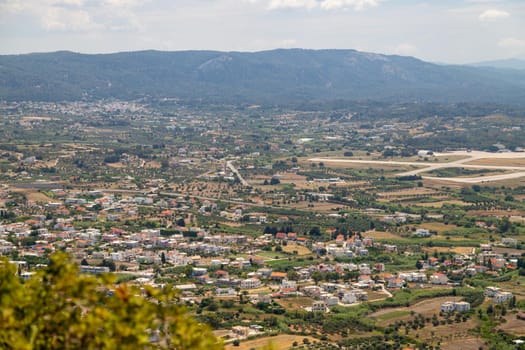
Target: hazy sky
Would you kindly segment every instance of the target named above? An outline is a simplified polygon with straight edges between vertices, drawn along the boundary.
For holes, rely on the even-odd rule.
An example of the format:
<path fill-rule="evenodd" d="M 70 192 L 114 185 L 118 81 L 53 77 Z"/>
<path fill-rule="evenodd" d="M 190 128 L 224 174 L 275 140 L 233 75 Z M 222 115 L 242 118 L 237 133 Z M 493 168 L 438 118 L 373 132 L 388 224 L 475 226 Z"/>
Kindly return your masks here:
<path fill-rule="evenodd" d="M 494 59 L 516 57 L 525 58 L 525 0 L 259 0 L 0 0 L 0 54 L 69 50 L 87 53 L 99 53 L 148 49 L 169 50 L 204 49 L 247 51 L 294 47 L 307 48 L 349 48 L 373 52 L 409 55 L 436 62 L 463 63 Z"/>

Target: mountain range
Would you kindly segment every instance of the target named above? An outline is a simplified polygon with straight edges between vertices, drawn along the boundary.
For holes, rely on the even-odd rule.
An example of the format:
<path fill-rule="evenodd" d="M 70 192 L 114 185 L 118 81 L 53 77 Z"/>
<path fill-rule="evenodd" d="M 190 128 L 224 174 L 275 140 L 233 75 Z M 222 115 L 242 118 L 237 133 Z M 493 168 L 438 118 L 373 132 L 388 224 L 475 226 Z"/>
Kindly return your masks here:
<path fill-rule="evenodd" d="M 411 57 L 370 53 L 348 50 L 277 49 L 268 51 L 254 52 L 184 51 L 169 52 L 155 51 L 126 52 L 109 54 L 82 54 L 65 51 L 16 55 L 0 55 L 0 100 L 15 101 L 20 100 L 53 101 L 108 98 L 131 99 L 146 97 L 163 97 L 222 102 L 279 103 L 317 100 L 322 101 L 340 99 L 415 102 L 490 102 L 523 104 L 525 100 L 525 71 L 487 67 L 433 64 Z"/>
<path fill-rule="evenodd" d="M 476 63 L 470 64 L 471 66 L 480 67 L 489 67 L 507 69 L 525 70 L 525 59 L 520 59 L 514 58 L 512 59 L 508 59 L 489 61 L 478 62 Z"/>

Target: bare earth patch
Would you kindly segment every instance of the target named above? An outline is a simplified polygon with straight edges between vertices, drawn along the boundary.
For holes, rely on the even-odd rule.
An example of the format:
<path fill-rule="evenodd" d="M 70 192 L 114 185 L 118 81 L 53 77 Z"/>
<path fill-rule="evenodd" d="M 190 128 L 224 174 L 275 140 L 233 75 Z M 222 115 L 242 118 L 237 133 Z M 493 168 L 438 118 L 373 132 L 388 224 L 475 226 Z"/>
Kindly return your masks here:
<path fill-rule="evenodd" d="M 159 169 L 161 168 L 161 164 L 159 162 L 155 161 L 149 161 L 151 162 L 146 162 L 144 166 L 146 168 L 150 168 Z"/>
<path fill-rule="evenodd" d="M 409 307 L 386 308 L 373 313 L 368 316 L 369 317 L 376 318 L 391 313 L 395 313 L 397 312 L 404 316 L 402 316 L 389 319 L 384 324 L 378 323 L 380 325 L 387 325 L 393 323 L 397 320 L 406 320 L 414 318 L 410 314 L 411 311 L 413 311 L 417 314 L 421 314 L 426 317 L 430 317 L 434 314 L 439 314 L 440 308 L 441 303 L 448 301 L 458 301 L 462 299 L 461 297 L 438 297 L 440 298 L 427 299 L 419 302 Z M 408 315 L 404 314 L 408 311 Z"/>
<path fill-rule="evenodd" d="M 116 163 L 107 163 L 107 166 L 113 168 L 123 168 L 127 167 L 122 163 L 120 162 Z"/>
<path fill-rule="evenodd" d="M 316 202 L 310 203 L 306 201 L 302 201 L 304 202 L 295 203 L 290 205 L 290 207 L 301 210 L 308 210 L 321 212 L 326 213 L 332 213 L 337 214 L 337 209 L 340 208 L 345 208 L 346 206 L 339 204 L 332 203 L 326 202 Z M 309 205 L 313 205 L 313 207 L 309 207 Z"/>
<path fill-rule="evenodd" d="M 522 158 L 507 159 L 497 158 L 486 158 L 474 160 L 464 164 L 481 165 L 485 165 L 506 166 L 510 166 L 525 167 L 525 153 Z"/>
<path fill-rule="evenodd" d="M 442 350 L 455 350 L 459 349 L 464 350 L 479 350 L 480 348 L 484 348 L 485 342 L 482 338 L 464 338 L 460 339 L 456 339 L 442 344 Z"/>
<path fill-rule="evenodd" d="M 365 237 L 370 237 L 376 239 L 400 239 L 400 236 L 393 234 L 394 233 L 379 231 L 372 230 L 370 231 L 366 231 L 364 234 Z"/>
<path fill-rule="evenodd" d="M 288 253 L 292 253 L 295 251 L 297 251 L 297 255 L 301 256 L 302 255 L 306 255 L 311 254 L 311 251 L 307 247 L 293 243 L 289 243 L 285 246 L 282 246 L 283 251 Z"/>
<path fill-rule="evenodd" d="M 435 222 L 431 222 L 427 223 L 423 223 L 417 227 L 427 229 L 431 231 L 435 231 L 439 233 L 457 228 L 457 226 L 453 225 L 447 225 L 443 223 Z"/>
<path fill-rule="evenodd" d="M 289 335 L 285 334 L 281 334 L 273 337 L 265 337 L 247 341 L 241 341 L 239 347 L 234 347 L 232 343 L 225 346 L 225 350 L 247 350 L 254 349 L 258 350 L 261 349 L 269 344 L 273 344 L 277 349 L 288 349 L 293 346 L 293 344 L 295 341 L 299 344 L 303 344 L 303 339 L 307 338 L 311 343 L 318 340 L 314 338 L 306 336 Z"/>
<path fill-rule="evenodd" d="M 314 300 L 312 298 L 306 297 L 297 297 L 293 298 L 289 298 L 279 299 L 274 300 L 280 305 L 285 308 L 285 309 L 294 311 L 295 310 L 304 310 L 305 307 L 310 307 L 312 304 Z"/>
<path fill-rule="evenodd" d="M 508 314 L 504 317 L 506 322 L 500 325 L 495 329 L 501 330 L 505 331 L 504 332 L 512 334 L 516 336 L 524 336 L 525 334 L 525 320 L 523 320 L 517 319 L 515 314 Z"/>
<path fill-rule="evenodd" d="M 25 194 L 27 199 L 31 201 L 38 202 L 42 202 L 46 203 L 55 201 L 53 198 L 49 197 L 42 193 L 34 190 L 22 189 L 13 189 L 13 192 L 18 192 L 23 193 Z"/>
<path fill-rule="evenodd" d="M 428 253 L 432 253 L 436 251 L 439 253 L 445 253 L 466 254 L 472 254 L 473 250 L 475 250 L 475 248 L 469 247 L 456 247 L 452 248 L 448 247 L 426 247 L 422 249 Z"/>

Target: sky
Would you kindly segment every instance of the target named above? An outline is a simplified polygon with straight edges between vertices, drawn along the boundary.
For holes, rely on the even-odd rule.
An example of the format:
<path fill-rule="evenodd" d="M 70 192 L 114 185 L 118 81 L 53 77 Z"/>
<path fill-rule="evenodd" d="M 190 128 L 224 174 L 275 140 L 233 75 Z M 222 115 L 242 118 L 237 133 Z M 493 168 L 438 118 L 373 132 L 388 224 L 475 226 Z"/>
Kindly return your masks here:
<path fill-rule="evenodd" d="M 279 48 L 300 48 L 321 49 L 325 48 L 354 49 L 362 51 L 413 56 L 429 61 L 443 63 L 468 63 L 507 58 L 525 58 L 525 0 L 257 0 L 0 0 L 0 54 L 11 54 L 65 50 L 86 53 L 103 53 L 152 49 L 169 51 L 184 50 L 258 51 Z"/>

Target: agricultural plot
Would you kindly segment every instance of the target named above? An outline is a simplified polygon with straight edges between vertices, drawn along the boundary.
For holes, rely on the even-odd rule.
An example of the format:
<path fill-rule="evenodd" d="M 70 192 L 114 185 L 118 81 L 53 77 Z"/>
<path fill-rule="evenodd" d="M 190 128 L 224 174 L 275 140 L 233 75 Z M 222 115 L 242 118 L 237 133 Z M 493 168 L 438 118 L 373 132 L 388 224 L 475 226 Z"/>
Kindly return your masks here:
<path fill-rule="evenodd" d="M 252 340 L 241 341 L 239 346 L 235 346 L 232 344 L 228 344 L 225 346 L 225 350 L 249 350 L 253 349 L 260 350 L 267 346 L 272 344 L 278 349 L 288 349 L 292 347 L 294 342 L 296 342 L 299 344 L 303 344 L 303 339 L 308 339 L 310 343 L 317 342 L 318 340 L 312 337 L 306 336 L 289 335 L 285 334 L 281 334 L 276 336 L 270 337 L 265 337 L 259 338 Z"/>
<path fill-rule="evenodd" d="M 386 326 L 395 322 L 395 321 L 408 320 L 412 318 L 414 313 L 423 315 L 425 317 L 431 317 L 435 314 L 439 314 L 441 303 L 448 301 L 460 301 L 462 297 L 440 297 L 438 298 L 426 299 L 408 307 L 386 308 L 368 315 L 370 317 L 377 320 L 379 326 Z"/>

